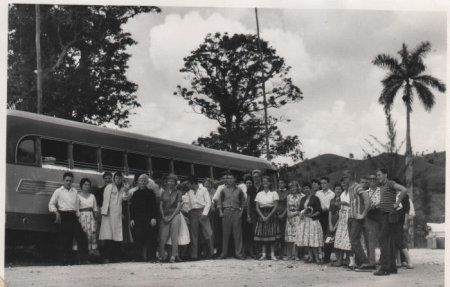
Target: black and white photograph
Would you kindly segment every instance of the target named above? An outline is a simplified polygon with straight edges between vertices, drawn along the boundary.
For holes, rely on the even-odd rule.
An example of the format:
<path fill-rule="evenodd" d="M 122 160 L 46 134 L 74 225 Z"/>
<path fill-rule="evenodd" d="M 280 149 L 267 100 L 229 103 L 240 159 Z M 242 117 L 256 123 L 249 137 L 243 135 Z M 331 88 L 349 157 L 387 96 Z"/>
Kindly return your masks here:
<path fill-rule="evenodd" d="M 46 2 L 38 1 L 7 1 L 1 4 L 1 137 L 2 141 L 0 193 L 0 286 L 378 286 L 419 286 L 436 287 L 445 285 L 445 260 L 446 152 L 449 117 L 446 98 L 447 74 L 448 3 L 441 1 L 305 1 L 138 1 Z"/>

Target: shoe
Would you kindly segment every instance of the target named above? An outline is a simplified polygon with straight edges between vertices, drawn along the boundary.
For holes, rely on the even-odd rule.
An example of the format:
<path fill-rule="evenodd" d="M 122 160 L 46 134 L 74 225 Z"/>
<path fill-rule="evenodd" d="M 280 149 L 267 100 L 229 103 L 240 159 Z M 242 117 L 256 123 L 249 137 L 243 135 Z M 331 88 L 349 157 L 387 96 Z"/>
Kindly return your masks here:
<path fill-rule="evenodd" d="M 227 257 L 225 255 L 221 255 L 216 259 L 226 259 Z"/>
<path fill-rule="evenodd" d="M 245 260 L 246 259 L 245 256 L 239 255 L 238 256 L 237 254 L 236 259 L 241 260 Z"/>
<path fill-rule="evenodd" d="M 293 259 L 288 257 L 287 257 L 283 257 L 282 260 L 284 261 L 288 261 Z"/>
<path fill-rule="evenodd" d="M 321 259 L 320 259 L 316 261 L 316 264 L 319 265 L 323 265 L 324 263 L 325 262 Z"/>
<path fill-rule="evenodd" d="M 396 270 L 390 270 L 389 273 L 392 274 L 396 274 L 399 272 Z"/>
<path fill-rule="evenodd" d="M 414 269 L 414 266 L 412 265 L 406 265 L 406 268 L 409 269 Z"/>
<path fill-rule="evenodd" d="M 326 264 L 330 263 L 330 259 L 323 259 L 323 264 Z"/>
<path fill-rule="evenodd" d="M 274 255 L 272 254 L 271 256 L 271 260 L 276 261 L 278 261 L 278 258 Z"/>
<path fill-rule="evenodd" d="M 298 257 L 296 257 L 292 260 L 299 261 L 300 261 L 302 260 Z"/>
<path fill-rule="evenodd" d="M 266 259 L 266 254 L 262 254 L 260 258 L 257 260 L 260 260 L 261 261 Z"/>
<path fill-rule="evenodd" d="M 110 262 L 110 260 L 105 258 L 105 259 L 102 260 L 102 263 L 105 264 L 109 264 Z"/>
<path fill-rule="evenodd" d="M 350 270 L 354 270 L 353 271 L 358 267 L 355 265 L 349 265 L 346 267 Z"/>
<path fill-rule="evenodd" d="M 175 257 L 172 256 L 169 261 L 169 263 L 175 263 Z"/>
<path fill-rule="evenodd" d="M 310 264 L 310 263 L 314 263 L 314 260 L 312 259 L 309 259 L 305 260 L 305 263 Z"/>
<path fill-rule="evenodd" d="M 334 262 L 330 265 L 333 267 L 342 267 L 343 265 L 343 264 L 338 262 Z"/>
<path fill-rule="evenodd" d="M 355 271 L 360 272 L 369 272 L 373 270 L 376 270 L 376 267 L 372 265 L 367 264 L 363 264 L 359 266 L 360 267 L 355 268 Z"/>
<path fill-rule="evenodd" d="M 88 265 L 92 263 L 88 260 L 82 260 L 81 262 L 80 260 L 80 265 Z"/>
<path fill-rule="evenodd" d="M 175 257 L 175 262 L 183 262 L 183 261 L 180 257 L 176 256 L 178 257 Z"/>
<path fill-rule="evenodd" d="M 383 270 L 382 271 L 381 269 L 373 273 L 373 275 L 378 276 L 385 276 L 390 274 L 390 272 Z"/>

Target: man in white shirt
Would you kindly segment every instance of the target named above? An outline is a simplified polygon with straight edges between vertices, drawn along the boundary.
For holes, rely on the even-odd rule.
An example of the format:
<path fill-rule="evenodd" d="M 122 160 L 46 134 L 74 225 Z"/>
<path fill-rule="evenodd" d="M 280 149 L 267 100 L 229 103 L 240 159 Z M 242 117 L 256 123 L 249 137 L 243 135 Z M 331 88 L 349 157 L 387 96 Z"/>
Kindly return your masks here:
<path fill-rule="evenodd" d="M 199 185 L 198 178 L 193 176 L 188 179 L 189 192 L 188 193 L 190 209 L 189 213 L 191 242 L 191 260 L 198 260 L 198 244 L 199 230 L 201 229 L 202 234 L 208 245 L 210 254 L 207 257 L 214 255 L 214 249 L 213 234 L 208 215 L 211 205 L 211 201 L 208 190 L 204 187 Z"/>
<path fill-rule="evenodd" d="M 324 240 L 328 232 L 329 212 L 331 200 L 335 197 L 335 193 L 329 188 L 329 178 L 325 176 L 320 178 L 320 184 L 322 189 L 317 191 L 315 195 L 319 198 L 321 205 L 322 211 L 319 215 L 319 221 L 322 227 L 323 235 Z M 323 263 L 329 263 L 330 259 L 331 251 L 332 253 L 333 244 L 324 244 L 324 252 Z"/>
<path fill-rule="evenodd" d="M 55 190 L 48 204 L 49 211 L 55 214 L 56 218 L 55 223 L 59 225 L 59 237 L 62 260 L 62 265 L 70 264 L 72 260 L 70 257 L 72 245 L 74 237 L 77 243 L 79 258 L 81 264 L 88 264 L 88 246 L 86 234 L 85 234 L 77 217 L 78 203 L 78 197 L 77 190 L 71 187 L 73 180 L 73 174 L 67 171 L 63 176 L 63 186 Z"/>

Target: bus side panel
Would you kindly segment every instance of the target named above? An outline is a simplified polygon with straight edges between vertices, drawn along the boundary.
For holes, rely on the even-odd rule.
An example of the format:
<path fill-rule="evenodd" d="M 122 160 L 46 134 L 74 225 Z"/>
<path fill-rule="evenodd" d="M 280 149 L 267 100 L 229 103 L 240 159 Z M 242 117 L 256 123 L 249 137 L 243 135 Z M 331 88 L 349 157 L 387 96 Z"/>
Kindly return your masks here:
<path fill-rule="evenodd" d="M 5 197 L 6 225 L 6 229 L 44 231 L 55 231 L 54 216 L 49 213 L 48 206 L 49 201 L 55 189 L 62 185 L 62 177 L 64 173 L 70 169 L 64 168 L 58 169 L 10 164 L 6 165 L 6 192 Z M 77 187 L 80 180 L 84 177 L 88 177 L 92 182 L 93 189 L 102 182 L 100 174 L 96 174 L 83 172 L 70 171 L 74 174 L 74 186 Z"/>

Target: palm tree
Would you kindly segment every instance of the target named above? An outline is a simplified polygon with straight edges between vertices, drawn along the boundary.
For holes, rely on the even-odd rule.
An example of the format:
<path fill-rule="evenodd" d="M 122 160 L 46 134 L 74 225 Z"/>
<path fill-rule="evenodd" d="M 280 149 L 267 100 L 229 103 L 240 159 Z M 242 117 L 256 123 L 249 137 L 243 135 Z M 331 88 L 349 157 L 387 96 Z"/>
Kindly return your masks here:
<path fill-rule="evenodd" d="M 426 68 L 423 59 L 431 49 L 431 44 L 428 42 L 421 42 L 413 51 L 409 51 L 407 45 L 403 42 L 402 49 L 398 52 L 400 59 L 394 57 L 386 54 L 380 54 L 376 56 L 372 63 L 380 68 L 387 69 L 388 73 L 382 81 L 383 89 L 378 101 L 382 105 L 386 111 L 390 111 L 392 107 L 395 97 L 402 88 L 403 94 L 402 99 L 406 107 L 407 125 L 406 129 L 405 178 L 409 196 L 413 201 L 413 157 L 410 134 L 410 115 L 412 111 L 412 105 L 415 94 L 418 98 L 428 112 L 430 112 L 435 103 L 435 95 L 430 91 L 430 87 L 436 89 L 440 92 L 446 92 L 446 85 L 438 79 L 432 76 L 424 74 Z"/>

